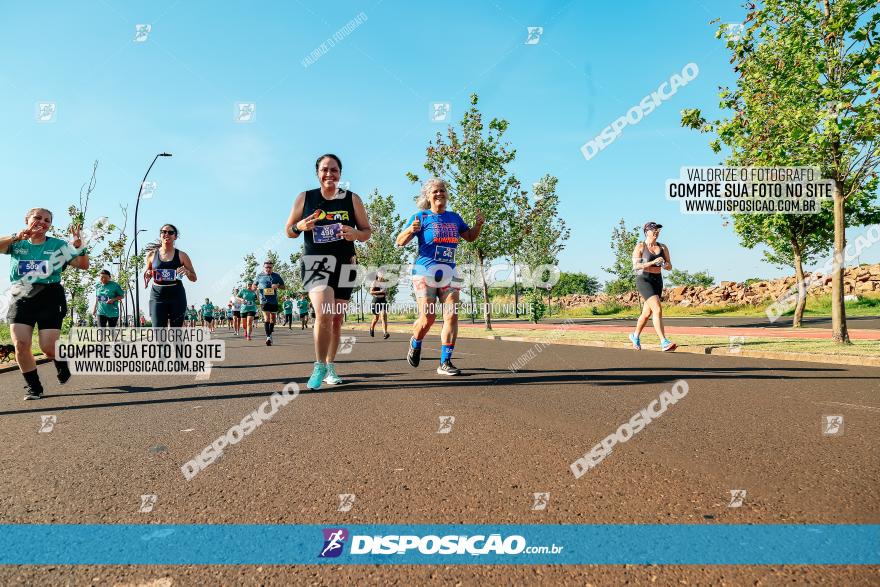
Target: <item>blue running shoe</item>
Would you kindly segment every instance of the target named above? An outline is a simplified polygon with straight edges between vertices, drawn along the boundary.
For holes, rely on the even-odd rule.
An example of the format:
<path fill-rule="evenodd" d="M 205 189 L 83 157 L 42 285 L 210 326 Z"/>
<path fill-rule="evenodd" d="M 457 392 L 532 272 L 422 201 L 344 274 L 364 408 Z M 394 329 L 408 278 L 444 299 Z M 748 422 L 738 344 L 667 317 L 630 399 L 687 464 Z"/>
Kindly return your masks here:
<path fill-rule="evenodd" d="M 637 350 L 641 350 L 641 346 L 639 337 L 632 333 L 629 333 L 629 338 L 632 343 L 634 349 Z"/>
<path fill-rule="evenodd" d="M 327 374 L 327 365 L 321 362 L 315 362 L 313 372 L 308 381 L 307 386 L 309 389 L 316 390 L 320 388 L 323 381 Z"/>

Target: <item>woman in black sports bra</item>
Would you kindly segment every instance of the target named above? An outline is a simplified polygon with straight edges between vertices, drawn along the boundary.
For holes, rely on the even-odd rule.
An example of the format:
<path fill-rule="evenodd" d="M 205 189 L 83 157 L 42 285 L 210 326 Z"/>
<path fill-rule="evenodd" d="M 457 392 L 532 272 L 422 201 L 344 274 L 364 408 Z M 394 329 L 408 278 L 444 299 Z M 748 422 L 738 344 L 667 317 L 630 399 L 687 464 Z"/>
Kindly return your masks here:
<path fill-rule="evenodd" d="M 373 316 L 370 327 L 370 336 L 373 337 L 376 326 L 381 318 L 382 319 L 384 339 L 388 339 L 390 336 L 388 332 L 388 323 L 387 310 L 388 306 L 387 299 L 387 295 L 388 283 L 381 272 L 377 272 L 376 277 L 370 288 L 370 294 L 372 295 L 371 308 Z"/>
<path fill-rule="evenodd" d="M 636 350 L 641 350 L 640 335 L 649 318 L 653 318 L 653 325 L 661 341 L 661 350 L 667 352 L 674 351 L 678 346 L 666 338 L 662 321 L 662 308 L 661 301 L 663 286 L 662 269 L 671 270 L 672 267 L 668 248 L 657 241 L 662 225 L 652 222 L 647 222 L 643 227 L 645 240 L 637 244 L 632 254 L 633 268 L 637 272 L 636 281 L 636 286 L 639 293 L 645 301 L 641 314 L 638 319 L 635 332 L 628 336 Z"/>
<path fill-rule="evenodd" d="M 175 243 L 179 235 L 175 225 L 165 224 L 160 230 L 160 241 L 147 246 L 146 267 L 144 274 L 145 288 L 152 279 L 153 283 L 150 294 L 150 314 L 153 327 L 183 327 L 188 303 L 182 281 L 182 277 L 187 277 L 191 282 L 195 282 L 197 278 L 189 256 L 175 247 Z"/>

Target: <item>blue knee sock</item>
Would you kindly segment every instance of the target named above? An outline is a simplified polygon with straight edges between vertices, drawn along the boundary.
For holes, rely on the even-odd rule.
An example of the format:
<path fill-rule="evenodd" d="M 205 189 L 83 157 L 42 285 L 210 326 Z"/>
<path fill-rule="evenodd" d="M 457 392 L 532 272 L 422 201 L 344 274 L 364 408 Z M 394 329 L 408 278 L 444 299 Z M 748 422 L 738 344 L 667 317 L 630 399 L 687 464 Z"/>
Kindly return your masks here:
<path fill-rule="evenodd" d="M 450 360 L 454 349 L 454 345 L 441 345 L 441 353 L 440 362 L 442 363 Z"/>
<path fill-rule="evenodd" d="M 411 337 L 411 348 L 417 349 L 421 349 L 422 341 L 418 340 L 413 337 Z"/>

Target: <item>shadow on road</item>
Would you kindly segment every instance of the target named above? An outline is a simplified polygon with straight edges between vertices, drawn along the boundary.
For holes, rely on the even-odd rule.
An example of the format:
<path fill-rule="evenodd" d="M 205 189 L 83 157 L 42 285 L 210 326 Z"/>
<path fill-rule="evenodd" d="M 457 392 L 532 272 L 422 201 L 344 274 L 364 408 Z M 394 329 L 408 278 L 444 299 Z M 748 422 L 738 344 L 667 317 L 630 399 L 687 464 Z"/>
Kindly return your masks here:
<path fill-rule="evenodd" d="M 637 367 L 624 369 L 520 370 L 515 373 L 505 370 L 482 368 L 468 369 L 466 376 L 450 377 L 433 376 L 431 371 L 408 371 L 409 375 L 422 373 L 427 378 L 415 380 L 392 379 L 405 374 L 398 372 L 374 373 L 344 373 L 347 383 L 314 391 L 306 389 L 303 382 L 297 382 L 301 387 L 300 394 L 328 394 L 395 389 L 422 391 L 453 386 L 462 389 L 474 388 L 489 389 L 498 385 L 584 385 L 607 386 L 666 385 L 679 379 L 724 381 L 729 379 L 762 381 L 797 380 L 877 380 L 868 376 L 842 377 L 836 373 L 846 370 L 841 368 L 801 367 L 752 368 L 742 367 L 703 368 L 698 367 Z M 47 412 L 112 408 L 183 402 L 202 402 L 249 398 L 266 398 L 278 390 L 169 397 L 66 406 L 50 406 L 43 403 L 53 398 L 140 393 L 155 393 L 202 389 L 214 392 L 254 384 L 253 380 L 196 382 L 163 387 L 126 386 L 98 388 L 88 392 L 46 396 L 40 403 L 46 407 L 0 411 L 0 416 Z M 290 378 L 262 379 L 261 384 L 276 384 L 280 387 L 290 382 Z"/>

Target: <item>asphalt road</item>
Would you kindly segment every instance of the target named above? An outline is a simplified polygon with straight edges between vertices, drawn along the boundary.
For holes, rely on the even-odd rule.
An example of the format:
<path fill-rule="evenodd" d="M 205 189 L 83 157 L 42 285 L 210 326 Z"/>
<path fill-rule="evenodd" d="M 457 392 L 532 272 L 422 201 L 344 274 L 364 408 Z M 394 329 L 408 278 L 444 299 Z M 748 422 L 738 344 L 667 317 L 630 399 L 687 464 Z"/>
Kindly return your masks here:
<path fill-rule="evenodd" d="M 462 338 L 456 349 L 456 364 L 466 372 L 459 379 L 436 376 L 437 337 L 427 339 L 421 367 L 414 371 L 404 360 L 406 337 L 396 333 L 387 342 L 355 331 L 356 343 L 336 364 L 346 384 L 302 394 L 191 481 L 187 482 L 179 467 L 290 381 L 303 385 L 312 367 L 311 333 L 278 331 L 275 346 L 226 337 L 228 358 L 203 382 L 190 377 L 77 376 L 59 390 L 49 365 L 40 367 L 48 397 L 38 402 L 22 402 L 18 372 L 0 374 L 2 431 L 0 519 L 4 523 L 246 523 L 258 524 L 477 523 L 880 523 L 880 418 L 880 369 L 689 354 L 670 354 L 572 346 L 547 346 L 518 373 L 507 369 L 533 344 Z M 772 584 L 809 581 L 831 584 L 876 584 L 878 567 L 726 566 L 451 567 L 447 566 L 163 567 L 0 567 L 0 583 L 7 585 L 264 585 L 361 583 L 366 584 L 643 584 Z M 575 479 L 568 465 L 680 379 L 688 382 L 689 395 L 580 479 Z M 824 414 L 843 414 L 846 424 L 842 436 L 822 436 L 821 419 Z M 534 492 L 550 492 L 549 508 L 531 511 Z M 741 508 L 728 508 L 732 488 L 748 491 Z M 351 511 L 337 512 L 339 493 L 357 496 Z M 143 493 L 158 496 L 153 512 L 139 513 Z M 43 415 L 57 416 L 51 433 L 39 433 Z M 440 416 L 455 417 L 450 433 L 438 434 Z"/>

